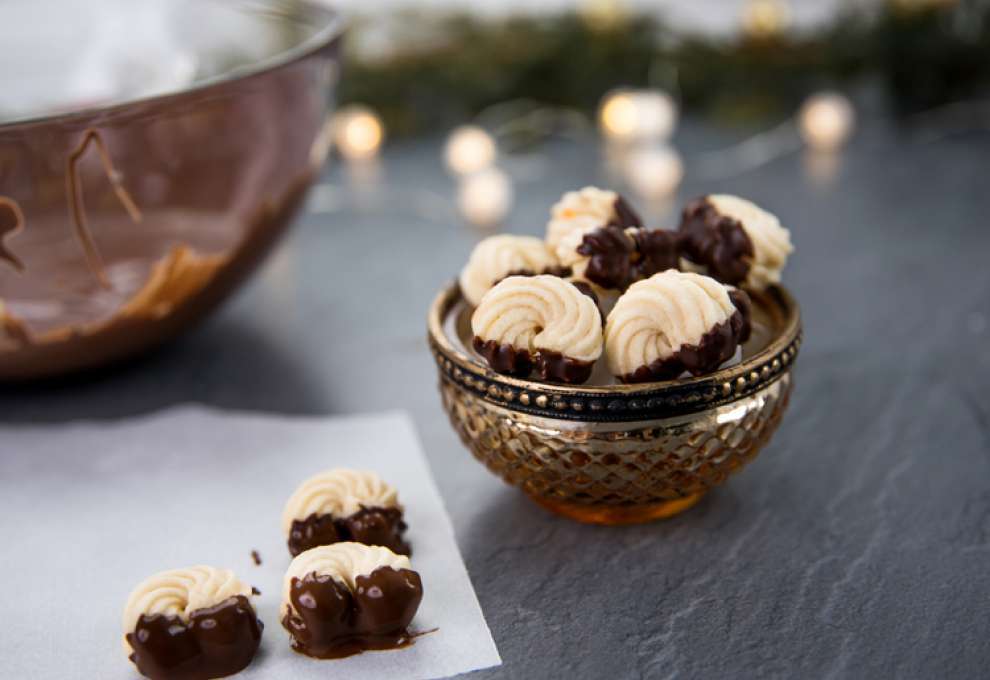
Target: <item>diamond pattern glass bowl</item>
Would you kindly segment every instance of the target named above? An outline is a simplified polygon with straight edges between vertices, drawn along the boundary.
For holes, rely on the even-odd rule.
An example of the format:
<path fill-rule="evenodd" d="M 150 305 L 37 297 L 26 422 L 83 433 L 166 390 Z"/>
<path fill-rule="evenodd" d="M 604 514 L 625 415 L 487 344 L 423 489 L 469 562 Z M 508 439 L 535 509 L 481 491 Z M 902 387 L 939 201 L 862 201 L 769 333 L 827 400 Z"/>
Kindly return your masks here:
<path fill-rule="evenodd" d="M 492 372 L 471 348 L 470 311 L 454 283 L 439 293 L 428 314 L 429 343 L 437 365 L 442 402 L 453 426 L 472 454 L 497 476 L 520 488 L 539 505 L 575 520 L 603 524 L 626 524 L 672 516 L 694 505 L 708 489 L 720 483 L 759 453 L 778 427 L 787 406 L 792 387 L 791 371 L 802 339 L 799 306 L 781 286 L 754 295 L 754 331 L 740 363 L 703 377 L 634 385 L 567 386 L 517 379 Z"/>

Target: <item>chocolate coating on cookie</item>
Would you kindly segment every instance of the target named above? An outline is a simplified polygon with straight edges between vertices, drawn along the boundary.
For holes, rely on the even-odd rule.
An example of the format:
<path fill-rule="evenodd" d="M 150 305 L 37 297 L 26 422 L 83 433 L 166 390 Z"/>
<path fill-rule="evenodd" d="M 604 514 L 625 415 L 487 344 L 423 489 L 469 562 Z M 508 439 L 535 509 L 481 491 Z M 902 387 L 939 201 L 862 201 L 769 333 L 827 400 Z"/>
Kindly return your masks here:
<path fill-rule="evenodd" d="M 317 546 L 350 541 L 373 545 L 382 545 L 397 553 L 410 555 L 410 547 L 402 538 L 407 527 L 403 520 L 403 509 L 399 502 L 397 489 L 373 472 L 339 468 L 322 472 L 304 481 L 289 498 L 283 511 L 282 521 L 290 553 L 294 556 Z"/>
<path fill-rule="evenodd" d="M 576 250 L 585 234 L 593 230 L 610 225 L 622 228 L 633 227 L 642 227 L 642 220 L 623 197 L 615 192 L 589 186 L 577 191 L 571 191 L 564 194 L 551 210 L 551 218 L 547 226 L 546 243 L 562 265 L 572 267 L 580 262 L 583 258 Z"/>
<path fill-rule="evenodd" d="M 488 291 L 472 315 L 473 346 L 494 371 L 523 378 L 535 367 L 546 380 L 571 383 L 585 381 L 591 372 L 591 367 L 602 351 L 602 325 L 601 312 L 595 301 L 569 282 L 557 277 L 543 275 L 534 277 L 509 277 Z"/>
<path fill-rule="evenodd" d="M 668 270 L 632 285 L 618 301 L 609 315 L 606 325 L 606 351 L 610 372 L 624 382 L 642 382 L 674 378 L 685 372 L 697 375 L 711 372 L 733 356 L 743 334 L 747 331 L 743 314 L 730 297 L 728 288 L 714 279 L 694 273 Z M 743 298 L 739 298 L 739 305 L 744 306 Z"/>
<path fill-rule="evenodd" d="M 304 520 L 293 520 L 288 541 L 289 553 L 294 556 L 315 547 L 345 541 L 352 541 L 370 545 L 378 545 L 386 547 L 398 554 L 411 555 L 411 547 L 402 537 L 408 526 L 403 520 L 403 511 L 394 507 L 387 508 L 373 507 L 364 508 L 353 514 L 340 518 L 327 514 L 312 514 Z"/>
<path fill-rule="evenodd" d="M 516 377 L 526 377 L 533 371 L 533 357 L 527 349 L 516 348 L 509 344 L 499 342 L 495 340 L 484 340 L 476 335 L 472 342 L 474 348 L 487 362 L 492 369 L 499 373 Z"/>
<path fill-rule="evenodd" d="M 594 362 L 577 360 L 554 351 L 541 350 L 536 353 L 534 364 L 540 379 L 549 382 L 557 382 L 567 384 L 578 384 L 586 382 L 592 373 Z"/>
<path fill-rule="evenodd" d="M 319 547 L 305 552 L 293 559 L 283 580 L 281 618 L 283 625 L 290 634 L 295 651 L 319 658 L 338 658 L 369 649 L 386 649 L 407 645 L 412 639 L 407 630 L 417 610 L 423 595 L 422 581 L 407 557 L 395 554 L 386 548 L 348 542 Z"/>
<path fill-rule="evenodd" d="M 247 597 L 239 594 L 215 606 L 193 611 L 186 622 L 178 616 L 163 614 L 142 614 L 133 632 L 126 635 L 126 640 L 132 650 L 130 658 L 141 674 L 154 680 L 205 680 L 224 677 L 240 672 L 250 664 L 259 646 L 263 627 Z"/>
<path fill-rule="evenodd" d="M 622 195 L 617 194 L 613 206 L 614 217 L 609 224 L 625 228 L 628 227 L 643 228 L 643 221 L 639 215 L 625 199 Z"/>
<path fill-rule="evenodd" d="M 723 363 L 732 357 L 740 341 L 741 329 L 743 325 L 742 315 L 737 311 L 726 321 L 719 324 L 703 335 L 699 343 L 683 345 L 671 355 L 640 367 L 631 373 L 617 377 L 624 383 L 639 383 L 673 379 L 686 372 L 697 377 L 714 371 Z"/>
<path fill-rule="evenodd" d="M 511 345 L 498 343 L 494 340 L 484 341 L 477 337 L 473 338 L 473 346 L 486 360 L 491 368 L 496 372 L 517 377 L 528 377 L 535 368 L 541 380 L 571 384 L 584 383 L 590 376 L 594 365 L 594 361 L 582 361 L 566 357 L 562 353 L 550 350 L 539 350 L 532 352 L 515 348 Z M 587 295 L 598 303 L 593 292 L 588 288 Z"/>
<path fill-rule="evenodd" d="M 739 313 L 741 318 L 738 336 L 738 342 L 741 344 L 749 340 L 752 330 L 752 301 L 749 295 L 741 289 L 729 287 L 728 292 L 730 300 L 733 304 Z"/>
<path fill-rule="evenodd" d="M 663 230 L 623 229 L 616 226 L 607 226 L 585 234 L 582 243 L 577 249 L 578 253 L 589 258 L 584 274 L 589 281 L 607 289 L 625 290 L 632 283 L 662 271 L 677 267 L 679 260 L 679 238 L 677 234 Z"/>
<path fill-rule="evenodd" d="M 681 252 L 687 259 L 706 268 L 708 274 L 722 282 L 735 285 L 743 282 L 748 275 L 754 256 L 754 247 L 748 235 L 739 221 L 720 213 L 707 197 L 701 197 L 690 202 L 684 209 L 679 229 Z"/>
<path fill-rule="evenodd" d="M 300 579 L 293 577 L 290 590 L 290 607 L 283 616 L 282 623 L 291 636 L 293 649 L 308 656 L 325 659 L 341 658 L 365 651 L 399 648 L 408 645 L 412 638 L 407 630 L 422 600 L 423 588 L 419 574 L 413 570 L 382 567 L 367 575 L 356 576 L 354 591 L 329 575 L 310 573 Z"/>

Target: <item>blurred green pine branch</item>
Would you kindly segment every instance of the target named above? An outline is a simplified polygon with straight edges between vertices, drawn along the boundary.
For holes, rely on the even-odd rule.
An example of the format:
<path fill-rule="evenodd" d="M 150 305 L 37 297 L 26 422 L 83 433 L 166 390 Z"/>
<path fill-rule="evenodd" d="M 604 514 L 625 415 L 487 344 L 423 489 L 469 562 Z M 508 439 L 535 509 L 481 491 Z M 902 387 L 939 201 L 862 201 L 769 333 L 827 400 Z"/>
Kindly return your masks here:
<path fill-rule="evenodd" d="M 577 13 L 487 19 L 471 15 L 404 12 L 390 16 L 392 43 L 381 57 L 349 53 L 341 94 L 341 102 L 364 102 L 380 112 L 392 134 L 407 135 L 446 129 L 497 103 L 521 99 L 593 113 L 603 93 L 617 86 L 658 86 L 675 93 L 686 110 L 736 121 L 761 118 L 792 110 L 809 92 L 826 87 L 844 87 L 857 80 L 873 79 L 883 83 L 897 111 L 909 113 L 986 93 L 990 85 L 990 3 L 979 0 L 899 2 L 886 5 L 873 16 L 848 11 L 817 30 L 758 39 L 742 36 L 731 38 L 675 34 L 659 18 L 633 14 L 611 25 L 596 27 Z M 372 24 L 367 20 L 354 25 L 357 39 Z"/>

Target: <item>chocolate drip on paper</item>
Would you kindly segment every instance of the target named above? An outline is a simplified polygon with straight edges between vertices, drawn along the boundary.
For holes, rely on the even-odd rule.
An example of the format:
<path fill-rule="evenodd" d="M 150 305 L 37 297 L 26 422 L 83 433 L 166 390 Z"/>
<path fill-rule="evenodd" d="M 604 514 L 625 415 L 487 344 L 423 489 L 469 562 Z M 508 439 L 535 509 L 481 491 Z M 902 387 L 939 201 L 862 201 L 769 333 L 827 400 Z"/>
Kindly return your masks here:
<path fill-rule="evenodd" d="M 161 614 L 143 615 L 139 618 L 134 631 L 125 636 L 133 650 L 130 658 L 143 675 L 154 680 L 207 680 L 235 674 L 248 666 L 256 653 L 262 635 L 263 625 L 246 597 L 238 595 L 215 606 L 191 612 L 188 624 L 178 617 Z"/>
<path fill-rule="evenodd" d="M 744 281 L 748 275 L 754 255 L 753 244 L 739 221 L 721 214 L 705 196 L 690 202 L 684 209 L 679 229 L 682 253 L 689 261 L 705 266 L 709 275 L 724 283 L 735 285 Z"/>
<path fill-rule="evenodd" d="M 682 345 L 675 353 L 665 358 L 656 360 L 648 365 L 639 367 L 632 373 L 617 377 L 624 383 L 639 383 L 674 379 L 686 371 L 696 377 L 714 371 L 723 363 L 732 357 L 738 345 L 746 323 L 743 318 L 743 314 L 737 310 L 729 319 L 716 325 L 702 336 L 698 343 Z"/>
<path fill-rule="evenodd" d="M 342 658 L 365 651 L 400 648 L 412 643 L 413 637 L 407 630 L 421 602 L 423 591 L 420 575 L 412 570 L 381 567 L 369 574 L 356 576 L 354 592 L 331 576 L 311 573 L 301 579 L 292 578 L 290 589 L 290 605 L 281 622 L 291 636 L 293 649 L 303 654 L 322 659 Z"/>
<path fill-rule="evenodd" d="M 303 520 L 293 520 L 288 541 L 289 552 L 294 556 L 312 548 L 340 542 L 351 541 L 371 545 L 378 545 L 388 548 L 397 554 L 411 555 L 411 549 L 408 543 L 403 540 L 403 534 L 407 528 L 401 509 L 395 508 L 370 507 L 363 508 L 350 516 L 339 518 L 329 514 L 312 514 Z"/>

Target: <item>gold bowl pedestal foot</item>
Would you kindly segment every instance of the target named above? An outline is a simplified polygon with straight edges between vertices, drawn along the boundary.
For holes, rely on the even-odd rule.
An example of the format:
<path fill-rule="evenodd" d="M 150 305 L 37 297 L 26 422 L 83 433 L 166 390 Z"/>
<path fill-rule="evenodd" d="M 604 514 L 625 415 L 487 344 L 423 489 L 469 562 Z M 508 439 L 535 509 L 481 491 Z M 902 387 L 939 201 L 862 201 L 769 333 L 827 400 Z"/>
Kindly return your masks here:
<path fill-rule="evenodd" d="M 652 503 L 614 507 L 600 506 L 596 507 L 556 500 L 534 495 L 528 495 L 535 503 L 555 514 L 584 523 L 611 526 L 637 524 L 673 517 L 689 509 L 698 503 L 706 493 L 699 492 L 682 498 Z"/>

